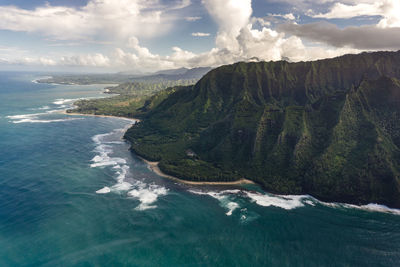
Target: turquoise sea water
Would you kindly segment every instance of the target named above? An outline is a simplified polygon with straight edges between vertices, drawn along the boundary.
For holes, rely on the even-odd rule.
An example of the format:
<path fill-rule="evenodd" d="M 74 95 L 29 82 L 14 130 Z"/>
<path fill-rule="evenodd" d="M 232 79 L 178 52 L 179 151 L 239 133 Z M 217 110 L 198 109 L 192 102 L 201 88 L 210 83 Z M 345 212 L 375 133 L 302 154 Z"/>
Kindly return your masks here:
<path fill-rule="evenodd" d="M 40 74 L 28 73 L 0 72 L 0 266 L 400 266 L 400 211 L 374 205 L 359 207 L 341 204 L 322 203 L 308 196 L 274 196 L 261 191 L 257 186 L 237 187 L 197 187 L 181 185 L 158 176 L 128 150 L 130 145 L 121 140 L 124 130 L 134 122 L 122 119 L 62 115 L 57 112 L 70 106 L 75 98 L 102 97 L 102 86 L 72 86 L 39 84 L 31 82 Z"/>

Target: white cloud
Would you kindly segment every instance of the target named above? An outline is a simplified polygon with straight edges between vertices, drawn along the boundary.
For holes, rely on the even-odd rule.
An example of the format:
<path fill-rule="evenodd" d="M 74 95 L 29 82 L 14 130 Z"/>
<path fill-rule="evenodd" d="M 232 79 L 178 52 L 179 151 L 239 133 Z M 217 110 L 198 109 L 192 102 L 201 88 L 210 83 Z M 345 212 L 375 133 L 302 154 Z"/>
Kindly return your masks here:
<path fill-rule="evenodd" d="M 57 65 L 57 62 L 51 59 L 47 58 L 40 57 L 36 58 L 26 57 L 24 59 L 23 57 L 20 61 L 16 61 L 17 64 L 32 65 L 40 65 L 49 66 L 53 66 Z"/>
<path fill-rule="evenodd" d="M 182 9 L 187 7 L 191 5 L 191 0 L 177 0 L 175 4 L 173 3 L 168 5 L 166 8 L 175 9 Z"/>
<path fill-rule="evenodd" d="M 108 0 L 92 0 L 84 7 L 79 9 L 75 8 L 61 8 L 56 13 L 53 7 L 48 5 L 41 10 L 25 11 L 15 8 L 25 14 L 16 16 L 24 20 L 13 23 L 11 19 L 6 17 L 4 21 L 0 21 L 0 27 L 16 27 L 20 30 L 29 31 L 41 31 L 48 30 L 46 34 L 62 39 L 84 38 L 88 36 L 109 35 L 120 36 L 127 40 L 126 48 L 116 48 L 112 54 L 108 56 L 100 53 L 84 54 L 70 56 L 55 55 L 25 59 L 26 64 L 99 67 L 117 70 L 128 70 L 153 71 L 183 67 L 216 66 L 257 58 L 265 61 L 287 59 L 292 61 L 309 60 L 335 56 L 351 52 L 359 52 L 357 44 L 352 45 L 350 40 L 352 36 L 346 33 L 346 38 L 338 38 L 342 43 L 333 43 L 334 38 L 328 40 L 314 39 L 302 32 L 283 28 L 272 29 L 270 23 L 262 18 L 252 17 L 251 0 L 201 0 L 218 27 L 218 32 L 215 39 L 215 48 L 202 53 L 196 53 L 174 46 L 170 55 L 165 56 L 153 53 L 147 48 L 140 44 L 139 39 L 145 36 L 152 35 L 152 32 L 163 32 L 168 25 L 168 21 L 161 10 L 159 1 L 129 0 L 116 1 Z M 300 38 L 305 38 L 325 43 L 328 45 L 306 46 Z M 48 23 L 61 18 L 65 19 L 65 23 L 60 23 L 47 29 L 39 23 Z M 175 1 L 173 7 L 186 7 L 191 1 Z M 332 29 L 323 29 L 319 31 L 311 29 L 304 32 L 315 31 L 315 35 L 325 37 L 324 32 Z M 278 15 L 288 20 L 294 20 L 296 16 L 289 14 Z M 186 21 L 196 21 L 201 17 L 186 17 Z M 193 36 L 209 36 L 209 33 L 192 33 Z M 343 37 L 341 32 L 334 29 L 337 33 L 336 37 Z M 32 22 L 28 23 L 29 16 L 33 16 Z M 0 7 L 0 15 L 5 13 Z M 64 29 L 65 35 L 58 31 Z M 294 35 L 288 37 L 287 32 Z M 0 58 L 4 58 L 1 52 Z M 32 29 L 27 26 L 32 25 Z"/>
<path fill-rule="evenodd" d="M 216 39 L 217 48 L 226 48 L 234 51 L 240 48 L 236 39 L 240 32 L 240 30 L 248 24 L 252 13 L 251 0 L 203 0 L 204 5 L 214 20 L 217 22 L 219 29 Z"/>
<path fill-rule="evenodd" d="M 192 21 L 197 21 L 202 19 L 202 17 L 198 16 L 191 16 L 183 18 L 187 21 L 194 22 Z"/>
<path fill-rule="evenodd" d="M 174 68 L 174 63 L 169 61 L 166 57 L 151 53 L 148 48 L 140 46 L 138 39 L 136 37 L 132 37 L 129 41 L 129 46 L 133 49 L 133 53 L 131 52 L 127 52 L 119 48 L 115 49 L 112 58 L 113 60 L 112 65 L 118 68 L 127 68 L 136 70 L 153 71 L 163 69 L 167 69 Z"/>
<path fill-rule="evenodd" d="M 206 37 L 210 36 L 210 33 L 197 32 L 190 34 L 195 37 Z"/>
<path fill-rule="evenodd" d="M 192 67 L 207 66 L 217 66 L 232 63 L 239 61 L 245 61 L 255 58 L 262 60 L 275 60 L 288 59 L 293 61 L 308 60 L 336 56 L 351 52 L 359 52 L 359 50 L 350 48 L 338 48 L 324 46 L 316 47 L 306 47 L 300 38 L 295 36 L 290 37 L 286 37 L 285 33 L 276 31 L 268 28 L 269 24 L 258 18 L 251 18 L 251 5 L 250 1 L 226 0 L 208 1 L 204 0 L 203 2 L 218 25 L 218 31 L 216 39 L 216 47 L 206 52 L 198 54 L 176 47 L 173 48 L 173 53 L 169 56 L 161 56 L 153 54 L 147 49 L 140 46 L 137 39 L 133 39 L 131 46 L 136 53 L 130 53 L 120 50 L 118 58 L 128 66 L 132 66 L 150 68 L 154 70 L 165 68 Z M 256 30 L 253 26 L 255 22 L 265 27 Z M 229 14 L 227 17 L 223 14 Z"/>
<path fill-rule="evenodd" d="M 294 20 L 297 18 L 292 14 L 294 13 L 288 13 L 286 14 L 268 14 L 271 16 L 275 17 L 279 17 L 283 18 L 287 20 Z"/>
<path fill-rule="evenodd" d="M 110 65 L 110 59 L 106 56 L 100 53 L 95 53 L 97 54 L 77 55 L 79 56 L 62 57 L 58 62 L 58 64 L 62 65 L 71 66 L 75 66 L 96 67 L 109 67 Z"/>
<path fill-rule="evenodd" d="M 0 57 L 0 62 L 3 64 L 22 65 L 32 65 L 51 66 L 56 66 L 60 64 L 56 61 L 52 59 L 44 57 L 21 57 L 17 59 L 1 58 Z"/>
<path fill-rule="evenodd" d="M 354 4 L 336 3 L 332 6 L 329 12 L 325 13 L 320 13 L 312 16 L 316 18 L 325 18 L 329 19 L 338 18 L 352 18 L 360 16 L 381 16 L 382 18 L 378 24 L 378 27 L 384 28 L 391 27 L 400 27 L 400 0 L 380 0 L 372 2 L 370 1 L 354 1 Z"/>
<path fill-rule="evenodd" d="M 52 6 L 49 4 L 37 8 L 33 10 L 22 9 L 15 6 L 0 6 L 0 29 L 16 31 L 32 32 L 41 34 L 62 40 L 73 39 L 86 39 L 95 37 L 109 39 L 116 38 L 125 38 L 128 36 L 142 36 L 149 37 L 165 33 L 171 26 L 171 16 L 164 13 L 165 7 L 155 0 L 146 1 L 144 0 L 90 0 L 86 6 L 78 8 L 59 6 Z M 176 9 L 188 6 L 191 2 L 187 0 L 176 2 L 177 5 L 169 6 L 169 9 Z"/>
<path fill-rule="evenodd" d="M 253 24 L 253 25 L 258 23 L 259 25 L 264 27 L 267 26 L 271 26 L 271 22 L 266 20 L 263 18 L 252 17 L 251 20 L 251 24 Z"/>

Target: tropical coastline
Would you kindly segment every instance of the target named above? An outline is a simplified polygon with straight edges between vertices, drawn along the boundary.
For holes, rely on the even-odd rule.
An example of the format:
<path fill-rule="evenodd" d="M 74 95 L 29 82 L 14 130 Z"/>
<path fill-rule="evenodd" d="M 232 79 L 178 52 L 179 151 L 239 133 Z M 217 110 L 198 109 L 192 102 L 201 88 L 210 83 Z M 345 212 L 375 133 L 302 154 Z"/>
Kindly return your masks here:
<path fill-rule="evenodd" d="M 67 112 L 68 108 L 67 110 L 63 110 L 59 113 L 66 115 L 77 116 L 89 116 L 96 117 L 111 118 L 115 118 L 129 120 L 136 122 L 140 122 L 140 120 L 139 119 L 126 117 L 120 116 L 109 115 L 91 114 L 82 113 L 72 112 Z"/>
<path fill-rule="evenodd" d="M 150 170 L 151 170 L 158 175 L 172 180 L 181 183 L 191 185 L 236 185 L 251 184 L 255 184 L 253 181 L 243 178 L 239 180 L 227 182 L 206 182 L 208 181 L 200 182 L 191 181 L 180 179 L 179 178 L 163 173 L 165 172 L 162 172 L 158 165 L 159 163 L 160 162 L 155 162 L 149 161 L 145 159 L 142 157 L 138 156 L 139 158 L 147 164 Z"/>
<path fill-rule="evenodd" d="M 248 179 L 243 178 L 235 181 L 225 182 L 206 182 L 208 181 L 199 182 L 184 180 L 167 174 L 161 171 L 158 165 L 160 163 L 147 160 L 140 156 L 136 154 L 135 155 L 148 165 L 148 168 L 155 173 L 160 176 L 183 184 L 194 185 L 236 185 L 251 184 L 255 184 L 254 182 Z M 67 112 L 67 110 L 63 110 L 61 113 L 66 115 L 79 116 L 89 116 L 107 118 L 114 118 L 131 120 L 135 123 L 140 122 L 139 119 L 123 117 L 119 116 L 107 115 L 89 114 L 72 112 Z M 127 128 L 125 132 L 129 129 Z"/>
<path fill-rule="evenodd" d="M 194 186 L 236 186 L 252 184 L 258 184 L 250 180 L 243 178 L 235 181 L 223 182 L 218 182 L 202 181 L 200 182 L 181 179 L 171 175 L 164 173 L 159 167 L 159 161 L 151 161 L 144 158 L 135 153 L 134 150 L 132 150 L 137 158 L 146 163 L 148 169 L 159 176 L 181 184 L 189 185 Z M 319 203 L 325 206 L 339 208 L 337 207 L 358 209 L 362 210 L 379 212 L 388 213 L 397 215 L 400 214 L 400 210 L 375 203 L 370 203 L 363 205 L 358 205 L 342 202 L 325 202 L 316 198 L 309 196 Z M 66 115 L 79 116 L 87 116 L 105 118 L 113 118 L 130 120 L 134 122 L 132 125 L 125 127 L 124 131 L 121 137 L 121 140 L 125 140 L 131 143 L 123 137 L 130 127 L 134 126 L 134 124 L 141 121 L 140 119 L 109 115 L 87 114 L 74 112 L 68 113 L 67 110 L 63 110 L 61 113 Z M 296 196 L 297 197 L 304 197 L 309 195 L 290 195 L 290 197 Z M 99 192 L 105 188 L 103 188 L 97 191 Z M 107 190 L 105 193 L 110 193 Z"/>
<path fill-rule="evenodd" d="M 73 0 L 18 1 L 5 0 L 0 3 L 1 23 L 0 60 L 0 266 L 288 266 L 400 266 L 400 0 L 381 0 L 378 4 L 370 0 L 282 0 L 161 0 L 153 1 Z"/>

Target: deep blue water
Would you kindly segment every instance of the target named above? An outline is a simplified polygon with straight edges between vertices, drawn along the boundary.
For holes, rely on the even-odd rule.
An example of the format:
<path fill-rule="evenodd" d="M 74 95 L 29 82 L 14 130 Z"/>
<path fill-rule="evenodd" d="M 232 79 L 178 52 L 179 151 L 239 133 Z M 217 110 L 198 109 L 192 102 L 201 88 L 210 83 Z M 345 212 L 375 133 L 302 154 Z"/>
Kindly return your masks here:
<path fill-rule="evenodd" d="M 31 81 L 41 75 L 30 73 L 0 72 L 0 266 L 400 266 L 400 211 L 374 205 L 358 207 L 348 205 L 322 203 L 308 196 L 276 196 L 264 193 L 257 186 L 237 187 L 196 187 L 181 185 L 158 176 L 149 170 L 145 164 L 128 151 L 129 145 L 120 139 L 124 130 L 134 122 L 122 119 L 62 115 L 57 112 L 70 106 L 75 98 L 102 97 L 102 85 L 72 86 L 38 84 Z"/>

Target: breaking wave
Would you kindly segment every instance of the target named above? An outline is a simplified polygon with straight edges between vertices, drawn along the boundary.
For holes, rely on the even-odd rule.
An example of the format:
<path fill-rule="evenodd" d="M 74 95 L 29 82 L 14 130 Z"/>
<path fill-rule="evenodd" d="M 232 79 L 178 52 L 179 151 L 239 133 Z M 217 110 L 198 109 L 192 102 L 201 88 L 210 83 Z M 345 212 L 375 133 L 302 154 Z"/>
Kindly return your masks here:
<path fill-rule="evenodd" d="M 133 189 L 128 192 L 128 196 L 136 199 L 140 201 L 140 204 L 134 209 L 139 210 L 143 210 L 155 208 L 158 206 L 152 204 L 156 202 L 159 196 L 162 196 L 167 195 L 168 190 L 164 187 L 153 184 L 147 184 L 143 182 L 139 181 L 136 181 L 132 187 Z"/>
<path fill-rule="evenodd" d="M 89 99 L 87 98 L 83 98 L 65 99 L 61 98 L 53 101 L 52 104 L 47 105 L 37 108 L 30 110 L 35 110 L 46 111 L 39 113 L 30 113 L 26 114 L 6 116 L 11 120 L 9 121 L 15 124 L 24 123 L 48 123 L 61 122 L 75 120 L 80 120 L 83 118 L 68 118 L 70 117 L 64 118 L 54 118 L 49 117 L 51 114 L 58 113 L 63 110 L 68 109 L 73 107 L 73 103 L 78 100 L 83 99 Z"/>
<path fill-rule="evenodd" d="M 82 98 L 71 99 L 67 99 L 59 98 L 61 99 L 56 99 L 53 103 L 53 104 L 58 105 L 63 105 L 65 104 L 74 102 Z"/>
<path fill-rule="evenodd" d="M 106 186 L 96 191 L 97 194 L 106 194 L 111 192 L 118 193 L 126 193 L 128 198 L 137 199 L 141 203 L 134 209 L 141 211 L 158 207 L 153 204 L 157 201 L 159 196 L 163 196 L 167 194 L 169 190 L 164 187 L 154 184 L 149 184 L 137 179 L 130 177 L 129 166 L 124 158 L 113 156 L 115 146 L 118 145 L 125 144 L 124 142 L 115 140 L 116 137 L 120 137 L 126 129 L 117 129 L 109 133 L 94 135 L 92 139 L 96 146 L 94 150 L 97 154 L 92 158 L 90 167 L 95 168 L 102 168 L 109 167 L 114 172 L 116 183 L 110 187 Z"/>
<path fill-rule="evenodd" d="M 341 203 L 331 203 L 320 201 L 309 195 L 277 195 L 266 193 L 262 193 L 243 190 L 234 190 L 212 191 L 189 190 L 189 192 L 200 195 L 207 195 L 216 199 L 220 202 L 220 206 L 227 210 L 226 215 L 230 216 L 236 210 L 241 208 L 239 203 L 240 199 L 246 199 L 260 206 L 267 207 L 276 207 L 289 210 L 300 208 L 307 206 L 314 207 L 320 205 L 337 209 L 354 209 L 372 212 L 379 212 L 400 215 L 400 209 L 395 209 L 387 207 L 388 206 L 373 203 L 359 206 L 357 205 Z M 241 219 L 245 218 L 245 215 L 241 214 Z"/>
<path fill-rule="evenodd" d="M 360 206 L 352 204 L 340 203 L 331 203 L 319 201 L 315 199 L 318 203 L 322 204 L 322 205 L 338 209 L 354 209 L 367 211 L 372 212 L 376 212 L 387 213 L 396 215 L 400 215 L 400 209 L 398 209 L 390 208 L 384 205 L 373 203 L 372 203 L 365 205 L 360 205 Z"/>
<path fill-rule="evenodd" d="M 224 208 L 226 211 L 225 215 L 226 214 L 227 216 L 231 216 L 236 209 L 240 208 L 240 204 L 237 202 L 235 202 L 235 199 L 241 191 L 239 190 L 227 190 L 216 192 L 218 191 L 208 191 L 208 192 L 196 190 L 189 190 L 189 192 L 200 195 L 207 195 L 212 197 L 218 200 L 220 204 L 220 206 Z"/>
<path fill-rule="evenodd" d="M 303 201 L 310 197 L 306 195 L 281 195 L 265 194 L 249 192 L 244 192 L 246 196 L 252 200 L 252 201 L 261 206 L 267 207 L 271 206 L 278 207 L 284 209 L 289 210 L 297 208 L 302 207 L 307 203 Z"/>
<path fill-rule="evenodd" d="M 26 114 L 7 116 L 7 118 L 11 120 L 9 121 L 15 124 L 24 123 L 46 123 L 61 122 L 66 121 L 79 120 L 83 118 L 63 118 L 51 119 L 49 118 L 45 119 L 40 117 L 51 115 L 49 114 L 54 113 L 59 111 L 56 110 L 52 110 L 44 113 L 40 113 Z"/>

